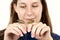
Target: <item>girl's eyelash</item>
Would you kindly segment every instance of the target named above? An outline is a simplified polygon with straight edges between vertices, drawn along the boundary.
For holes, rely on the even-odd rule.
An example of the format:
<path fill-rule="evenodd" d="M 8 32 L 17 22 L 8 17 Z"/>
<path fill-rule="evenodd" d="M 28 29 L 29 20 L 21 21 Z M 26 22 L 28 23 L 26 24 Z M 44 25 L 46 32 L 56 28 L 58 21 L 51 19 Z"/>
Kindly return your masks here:
<path fill-rule="evenodd" d="M 39 6 L 31 6 L 35 8 Z"/>
<path fill-rule="evenodd" d="M 22 8 L 26 8 L 26 6 L 19 6 Z M 34 6 L 31 7 L 38 7 L 38 5 Z"/>
<path fill-rule="evenodd" d="M 38 5 L 32 5 L 32 7 L 38 7 Z"/>
<path fill-rule="evenodd" d="M 27 6 L 20 6 L 21 8 L 25 8 Z"/>
<path fill-rule="evenodd" d="M 39 7 L 37 6 L 31 6 L 34 7 Z"/>

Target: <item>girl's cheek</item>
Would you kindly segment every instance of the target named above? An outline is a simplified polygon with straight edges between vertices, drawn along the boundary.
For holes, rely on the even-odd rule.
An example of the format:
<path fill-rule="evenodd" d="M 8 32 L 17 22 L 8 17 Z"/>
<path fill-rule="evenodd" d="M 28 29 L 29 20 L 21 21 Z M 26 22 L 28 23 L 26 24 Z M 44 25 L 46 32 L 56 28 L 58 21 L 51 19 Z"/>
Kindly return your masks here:
<path fill-rule="evenodd" d="M 24 18 L 25 14 L 25 10 L 21 9 L 20 8 L 19 14 L 19 18 L 22 19 Z"/>

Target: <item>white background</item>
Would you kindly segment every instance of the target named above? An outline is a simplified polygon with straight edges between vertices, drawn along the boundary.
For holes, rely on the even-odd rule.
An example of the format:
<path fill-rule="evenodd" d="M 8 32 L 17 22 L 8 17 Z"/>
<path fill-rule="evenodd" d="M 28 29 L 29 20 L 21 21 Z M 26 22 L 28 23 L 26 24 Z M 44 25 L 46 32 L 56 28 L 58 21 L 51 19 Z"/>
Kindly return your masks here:
<path fill-rule="evenodd" d="M 59 35 L 60 35 L 60 1 L 58 0 L 46 0 L 47 2 L 49 12 L 51 19 L 53 28 L 53 32 Z M 12 0 L 0 0 L 0 30 L 2 30 L 6 28 L 8 24 L 10 16 L 10 4 Z"/>

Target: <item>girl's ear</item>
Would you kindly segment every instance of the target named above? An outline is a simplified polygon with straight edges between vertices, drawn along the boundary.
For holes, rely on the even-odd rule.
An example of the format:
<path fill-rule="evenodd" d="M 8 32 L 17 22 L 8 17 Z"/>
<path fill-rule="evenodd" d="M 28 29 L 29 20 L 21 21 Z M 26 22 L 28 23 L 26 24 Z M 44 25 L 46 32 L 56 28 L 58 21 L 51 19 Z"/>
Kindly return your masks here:
<path fill-rule="evenodd" d="M 17 9 L 17 5 L 15 4 L 13 4 L 13 7 L 16 13 L 18 12 Z"/>

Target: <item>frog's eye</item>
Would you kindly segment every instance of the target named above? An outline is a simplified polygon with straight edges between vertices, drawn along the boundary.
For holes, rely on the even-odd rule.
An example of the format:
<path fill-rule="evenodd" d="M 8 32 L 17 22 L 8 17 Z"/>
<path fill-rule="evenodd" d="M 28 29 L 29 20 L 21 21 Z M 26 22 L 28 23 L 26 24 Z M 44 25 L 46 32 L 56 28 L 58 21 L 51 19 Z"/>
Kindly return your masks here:
<path fill-rule="evenodd" d="M 28 24 L 29 23 L 33 23 L 34 21 L 33 20 L 29 20 Z"/>

